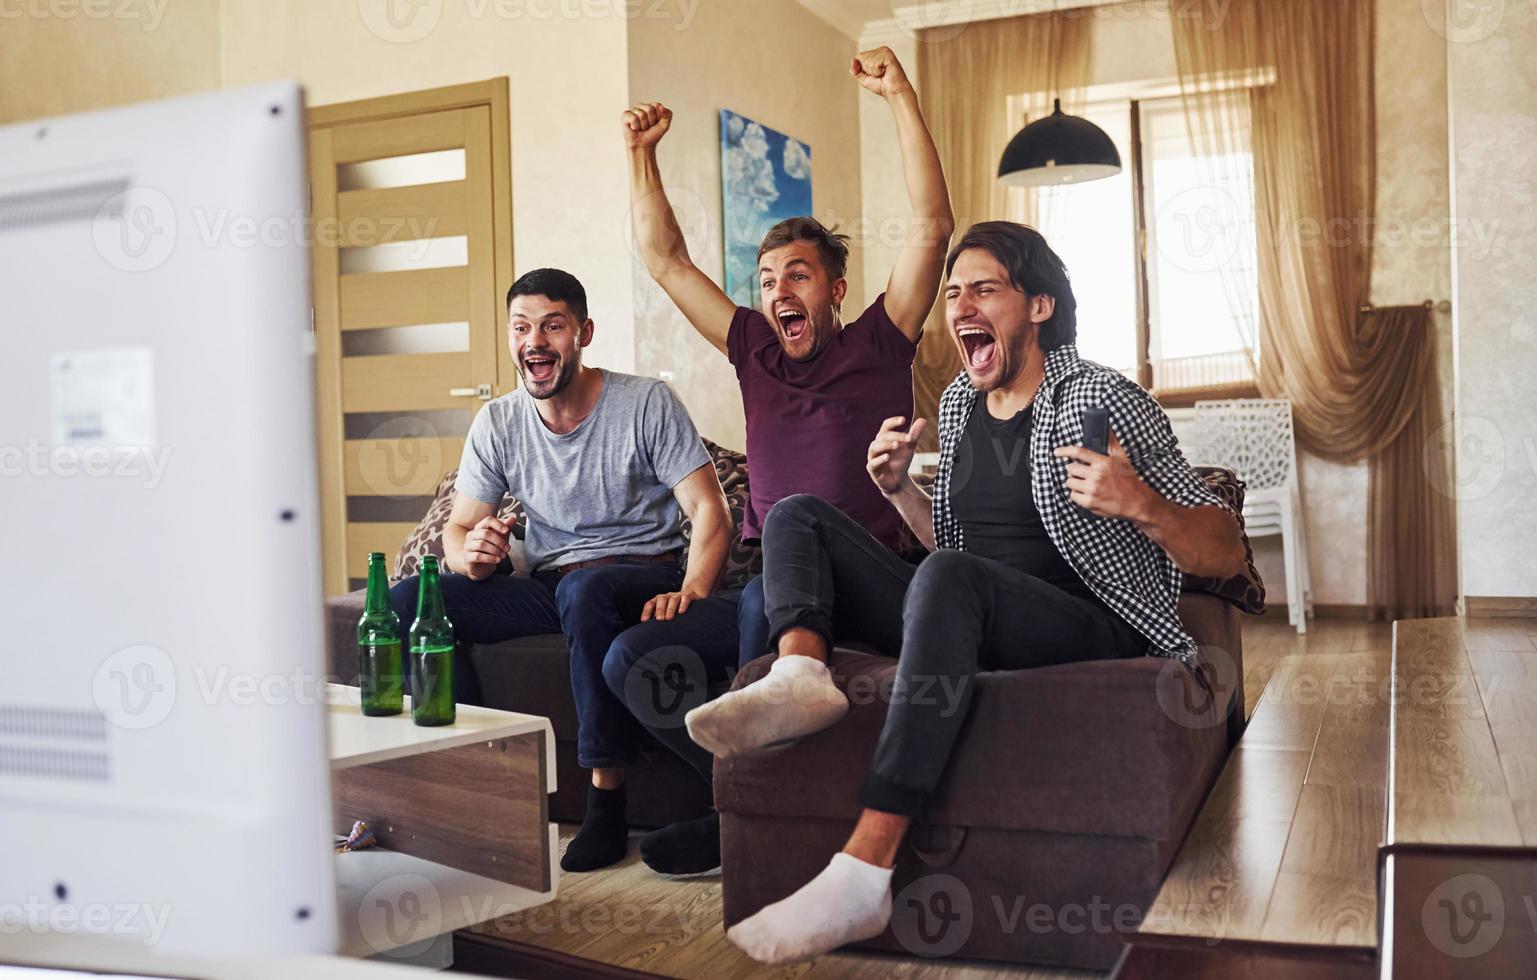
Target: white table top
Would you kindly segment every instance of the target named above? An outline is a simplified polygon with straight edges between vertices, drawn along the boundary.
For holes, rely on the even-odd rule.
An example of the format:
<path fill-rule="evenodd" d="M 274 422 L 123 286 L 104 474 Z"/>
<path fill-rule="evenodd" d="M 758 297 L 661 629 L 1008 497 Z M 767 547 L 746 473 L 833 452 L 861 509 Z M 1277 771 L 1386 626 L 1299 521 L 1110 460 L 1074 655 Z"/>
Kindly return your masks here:
<path fill-rule="evenodd" d="M 90 935 L 27 934 L 8 935 L 0 959 L 0 980 L 73 980 L 73 974 L 55 971 L 79 971 L 95 980 L 104 980 L 99 974 L 183 978 L 198 980 L 269 980 L 275 976 L 289 980 L 419 980 L 423 975 L 419 968 L 378 961 L 326 955 L 185 955 L 164 953 L 132 941 Z"/>
<path fill-rule="evenodd" d="M 554 734 L 548 718 L 462 704 L 457 706 L 455 724 L 428 727 L 415 725 L 411 718 L 411 698 L 406 696 L 403 714 L 372 718 L 361 713 L 359 688 L 328 683 L 326 695 L 332 771 L 339 770 L 538 731 L 545 732 L 547 793 L 556 790 Z"/>

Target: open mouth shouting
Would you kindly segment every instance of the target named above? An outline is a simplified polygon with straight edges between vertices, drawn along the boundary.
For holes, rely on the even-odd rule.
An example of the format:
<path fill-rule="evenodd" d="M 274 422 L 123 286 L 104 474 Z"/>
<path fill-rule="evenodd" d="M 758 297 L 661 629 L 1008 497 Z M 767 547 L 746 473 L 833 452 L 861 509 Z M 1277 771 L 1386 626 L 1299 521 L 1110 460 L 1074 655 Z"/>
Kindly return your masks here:
<path fill-rule="evenodd" d="M 985 375 L 995 363 L 997 352 L 997 341 L 990 328 L 974 323 L 967 323 L 956 327 L 956 335 L 962 348 L 964 362 L 966 369 L 976 375 Z"/>
<path fill-rule="evenodd" d="M 785 306 L 780 308 L 776 314 L 776 319 L 785 342 L 794 342 L 806 336 L 809 332 L 810 322 L 805 312 L 797 308 Z"/>
<path fill-rule="evenodd" d="M 525 374 L 529 382 L 543 385 L 552 381 L 557 377 L 559 362 L 559 357 L 553 353 L 536 351 L 524 354 L 523 363 Z"/>

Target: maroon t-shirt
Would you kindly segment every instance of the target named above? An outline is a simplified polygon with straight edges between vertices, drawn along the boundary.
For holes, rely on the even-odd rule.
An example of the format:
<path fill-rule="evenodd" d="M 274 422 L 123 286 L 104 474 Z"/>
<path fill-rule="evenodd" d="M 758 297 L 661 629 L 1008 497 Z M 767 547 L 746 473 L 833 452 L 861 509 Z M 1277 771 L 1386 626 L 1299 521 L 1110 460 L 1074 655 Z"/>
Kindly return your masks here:
<path fill-rule="evenodd" d="M 875 486 L 866 469 L 867 450 L 886 417 L 913 415 L 912 367 L 918 346 L 907 339 L 886 313 L 883 293 L 860 317 L 844 325 L 823 350 L 808 361 L 795 361 L 786 355 L 770 322 L 760 311 L 739 306 L 728 332 L 728 353 L 739 380 L 744 402 L 750 493 L 744 516 L 743 539 L 758 540 L 766 514 L 780 499 L 800 492 L 815 495 L 839 508 L 893 550 L 902 540 L 903 519 Z"/>

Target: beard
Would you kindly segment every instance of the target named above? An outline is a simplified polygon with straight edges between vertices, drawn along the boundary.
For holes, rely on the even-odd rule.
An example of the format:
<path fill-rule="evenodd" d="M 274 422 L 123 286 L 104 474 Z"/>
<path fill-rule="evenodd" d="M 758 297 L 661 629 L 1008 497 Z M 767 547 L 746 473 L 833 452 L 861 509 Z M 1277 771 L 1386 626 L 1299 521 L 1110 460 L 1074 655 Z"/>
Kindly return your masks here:
<path fill-rule="evenodd" d="M 1034 343 L 1037 331 L 1027 329 L 1022 332 L 1012 332 L 994 336 L 990 355 L 982 365 L 975 365 L 972 355 L 974 347 L 958 341 L 960 359 L 971 384 L 982 392 L 987 393 L 1008 387 L 1019 377 L 1029 359 L 1030 349 Z"/>
<path fill-rule="evenodd" d="M 534 379 L 525 364 L 520 360 L 518 364 L 519 373 L 524 387 L 532 398 L 543 400 L 556 396 L 570 384 L 579 365 L 573 360 L 559 358 L 556 363 L 555 370 L 551 377 L 542 381 Z"/>
<path fill-rule="evenodd" d="M 781 347 L 792 360 L 803 361 L 811 359 L 825 347 L 827 341 L 838 329 L 835 310 L 824 309 L 810 314 L 806 317 L 802 333 L 793 339 L 788 336 L 783 326 L 776 320 L 772 324 Z"/>

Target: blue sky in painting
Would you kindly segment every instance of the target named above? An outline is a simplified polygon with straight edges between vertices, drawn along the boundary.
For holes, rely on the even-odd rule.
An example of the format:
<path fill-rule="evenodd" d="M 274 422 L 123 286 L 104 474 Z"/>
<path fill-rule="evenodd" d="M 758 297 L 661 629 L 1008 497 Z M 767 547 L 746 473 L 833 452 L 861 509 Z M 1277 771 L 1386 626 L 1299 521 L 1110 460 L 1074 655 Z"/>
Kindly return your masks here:
<path fill-rule="evenodd" d="M 756 254 L 764 234 L 772 225 L 788 217 L 812 214 L 811 151 L 807 144 L 723 108 L 720 113 L 722 157 L 726 291 L 738 305 L 757 307 Z"/>

